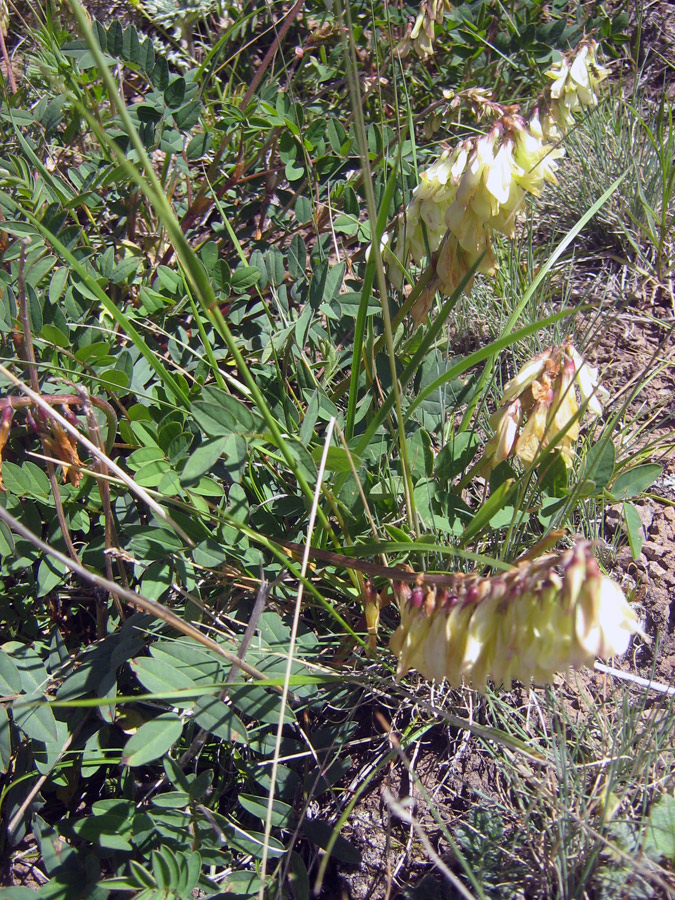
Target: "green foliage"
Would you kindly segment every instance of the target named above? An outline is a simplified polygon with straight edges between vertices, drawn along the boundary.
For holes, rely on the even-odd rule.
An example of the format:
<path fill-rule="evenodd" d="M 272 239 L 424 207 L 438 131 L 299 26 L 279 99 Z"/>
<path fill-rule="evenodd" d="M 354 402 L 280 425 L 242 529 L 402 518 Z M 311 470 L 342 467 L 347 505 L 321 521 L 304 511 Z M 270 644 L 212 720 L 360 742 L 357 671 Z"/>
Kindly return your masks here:
<path fill-rule="evenodd" d="M 618 20 L 585 20 L 539 3 L 502 5 L 483 1 L 455 7 L 444 23 L 434 64 L 401 67 L 391 48 L 415 9 L 352 4 L 353 48 L 363 63 L 363 126 L 350 107 L 343 23 L 337 11 L 310 2 L 277 46 L 267 17 L 258 8 L 220 3 L 188 4 L 180 14 L 160 3 L 142 5 L 150 21 L 83 24 L 49 8 L 26 35 L 26 77 L 15 95 L 4 85 L 0 110 L 0 336 L 3 352 L 1 415 L 12 414 L 2 446 L 2 509 L 16 525 L 0 522 L 0 580 L 5 641 L 0 649 L 0 802 L 3 850 L 37 864 L 44 898 L 186 898 L 200 896 L 309 896 L 321 858 L 360 865 L 358 843 L 339 825 L 359 768 L 367 786 L 396 758 L 388 745 L 369 769 L 362 754 L 375 690 L 394 708 L 402 702 L 389 653 L 370 654 L 360 613 L 364 580 L 342 565 L 305 576 L 277 541 L 305 541 L 329 423 L 338 425 L 326 459 L 311 544 L 360 556 L 377 552 L 420 569 L 507 565 L 556 528 L 576 526 L 580 511 L 600 502 L 623 503 L 630 549 L 640 554 L 633 501 L 660 476 L 659 466 L 615 451 L 612 420 L 585 434 L 573 472 L 553 450 L 528 470 L 512 458 L 486 479 L 477 470 L 500 383 L 537 346 L 569 333 L 572 310 L 553 308 L 554 287 L 534 267 L 548 270 L 595 210 L 552 252 L 533 248 L 525 285 L 518 263 L 504 292 L 518 298 L 480 346 L 463 347 L 451 328 L 460 297 L 448 299 L 435 323 L 414 333 L 404 321 L 402 296 L 383 297 L 368 247 L 391 221 L 437 148 L 425 133 L 430 105 L 443 103 L 442 139 L 477 124 L 467 106 L 459 119 L 450 97 L 485 84 L 506 100 L 532 100 L 550 60 L 589 27 L 600 27 L 609 48 L 618 46 Z M 496 844 L 510 831 L 498 813 L 471 821 L 457 840 L 478 872 L 498 866 L 503 854 L 476 854 L 478 830 Z M 643 852 L 670 858 L 661 801 L 651 812 Z M 28 385 L 86 441 L 78 443 L 23 394 Z M 391 302 L 393 354 L 386 349 L 381 302 Z M 151 614 L 135 597 L 162 604 L 182 626 Z M 421 736 L 415 711 L 400 740 L 404 750 Z M 106 580 L 105 586 L 70 571 L 68 557 Z M 659 236 L 669 220 L 648 215 L 642 225 Z M 297 624 L 293 615 L 299 581 L 305 592 Z M 13 885 L 2 896 L 22 900 L 26 889 Z M 383 613 L 381 647 L 395 619 Z M 371 186 L 377 222 L 365 214 Z M 479 277 L 476 291 L 499 290 Z M 664 106 L 661 133 L 671 126 Z"/>

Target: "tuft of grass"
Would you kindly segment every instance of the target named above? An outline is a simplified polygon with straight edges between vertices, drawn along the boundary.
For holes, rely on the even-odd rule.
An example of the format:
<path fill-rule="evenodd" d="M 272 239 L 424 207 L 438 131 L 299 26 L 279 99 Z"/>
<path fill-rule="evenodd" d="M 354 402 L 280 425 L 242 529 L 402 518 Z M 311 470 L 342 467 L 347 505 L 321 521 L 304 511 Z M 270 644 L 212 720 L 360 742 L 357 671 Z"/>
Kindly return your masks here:
<path fill-rule="evenodd" d="M 571 132 L 566 143 L 567 159 L 558 187 L 553 189 L 546 200 L 553 221 L 564 231 L 587 204 L 588 197 L 600 191 L 622 173 L 627 173 L 622 186 L 594 220 L 586 235 L 587 247 L 592 253 L 611 252 L 619 262 L 626 262 L 647 296 L 653 297 L 659 287 L 667 291 L 672 277 L 674 254 L 672 237 L 675 220 L 675 171 L 672 160 L 675 137 L 671 106 L 665 94 L 658 98 L 645 96 L 639 89 L 631 99 L 618 96 L 607 100 L 589 115 L 583 126 Z"/>

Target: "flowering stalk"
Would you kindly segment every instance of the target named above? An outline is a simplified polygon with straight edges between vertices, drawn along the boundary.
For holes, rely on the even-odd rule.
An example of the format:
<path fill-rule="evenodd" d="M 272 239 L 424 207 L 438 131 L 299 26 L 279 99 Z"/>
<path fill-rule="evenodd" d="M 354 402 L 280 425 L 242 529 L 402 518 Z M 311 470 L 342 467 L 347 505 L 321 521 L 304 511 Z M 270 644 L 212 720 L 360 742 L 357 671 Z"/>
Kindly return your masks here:
<path fill-rule="evenodd" d="M 446 680 L 456 688 L 465 681 L 482 692 L 488 679 L 508 685 L 513 681 L 548 683 L 556 673 L 593 662 L 596 657 L 608 657 L 625 653 L 632 635 L 641 632 L 636 615 L 618 585 L 602 573 L 588 543 L 580 540 L 572 549 L 524 561 L 508 571 L 491 577 L 457 574 L 450 588 L 427 587 L 422 580 L 415 587 L 396 581 L 393 586 L 402 620 L 389 645 L 398 658 L 397 677 L 401 677 L 414 667 L 425 679 Z"/>
<path fill-rule="evenodd" d="M 436 288 L 450 296 L 473 267 L 487 275 L 497 271 L 492 241 L 495 230 L 513 238 L 518 214 L 523 208 L 526 195 L 539 196 L 547 183 L 555 183 L 557 162 L 565 154 L 560 142 L 573 123 L 575 111 L 598 103 L 596 88 L 609 72 L 596 61 L 596 42 L 589 40 L 583 42 L 573 54 L 565 56 L 546 73 L 551 81 L 528 119 L 523 118 L 516 107 L 487 106 L 502 113 L 489 133 L 463 142 L 451 153 L 447 149 L 438 161 L 423 173 L 399 227 L 395 252 L 405 267 L 411 255 L 417 264 L 433 253 L 437 281 L 424 292 L 410 311 L 416 325 L 426 316 Z"/>

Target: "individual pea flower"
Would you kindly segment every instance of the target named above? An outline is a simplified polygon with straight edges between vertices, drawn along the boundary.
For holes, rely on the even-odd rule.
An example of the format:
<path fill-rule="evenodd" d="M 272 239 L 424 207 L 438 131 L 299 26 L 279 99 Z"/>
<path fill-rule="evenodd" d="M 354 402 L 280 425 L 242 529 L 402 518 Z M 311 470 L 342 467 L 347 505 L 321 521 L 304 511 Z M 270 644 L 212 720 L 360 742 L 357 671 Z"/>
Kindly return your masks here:
<path fill-rule="evenodd" d="M 463 169 L 468 154 L 466 148 L 460 145 L 452 155 L 447 148 L 438 160 L 421 174 L 419 184 L 415 189 L 406 210 L 405 216 L 400 220 L 396 244 L 396 251 L 404 266 L 411 255 L 418 265 L 428 254 L 436 251 L 446 233 L 445 220 L 445 212 L 454 199 L 459 172 Z"/>
<path fill-rule="evenodd" d="M 572 467 L 576 441 L 580 431 L 580 420 L 578 414 L 579 408 L 574 387 L 576 371 L 574 363 L 565 351 L 562 356 L 560 371 L 556 378 L 551 406 L 552 417 L 550 427 L 552 434 L 561 433 L 557 447 L 560 451 L 568 468 Z"/>
<path fill-rule="evenodd" d="M 483 456 L 484 462 L 488 464 L 489 469 L 493 469 L 508 458 L 515 446 L 523 416 L 521 400 L 517 397 L 513 401 L 501 407 L 490 419 L 490 424 L 495 433 L 485 447 Z"/>
<path fill-rule="evenodd" d="M 535 196 L 540 196 L 546 183 L 557 184 L 555 173 L 557 166 L 556 160 L 564 156 L 564 149 L 544 141 L 538 110 L 536 108 L 527 123 L 520 117 L 512 117 L 511 124 L 515 144 L 514 159 L 519 169 L 514 176 L 516 183 L 525 191 Z"/>
<path fill-rule="evenodd" d="M 569 70 L 569 78 L 573 82 L 578 99 L 581 105 L 588 106 L 597 105 L 598 101 L 596 90 L 599 83 L 609 75 L 610 70 L 598 64 L 596 56 L 597 43 L 593 41 L 583 42 L 574 58 Z"/>
<path fill-rule="evenodd" d="M 525 172 L 515 158 L 515 143 L 510 133 L 503 142 L 495 157 L 495 164 L 486 181 L 486 185 L 492 196 L 496 198 L 498 202 L 492 209 L 492 214 L 489 220 L 489 226 L 511 238 L 514 236 L 516 223 L 518 214 L 523 207 L 525 199 L 525 189 L 520 185 Z"/>
<path fill-rule="evenodd" d="M 411 317 L 416 328 L 424 319 L 425 319 L 431 307 L 435 295 L 438 288 L 438 284 L 435 280 L 424 287 L 416 299 L 410 311 Z"/>
<path fill-rule="evenodd" d="M 445 678 L 455 688 L 466 682 L 482 692 L 488 680 L 508 686 L 514 681 L 546 683 L 570 667 L 591 664 L 595 658 L 624 654 L 633 635 L 642 633 L 635 612 L 617 584 L 601 572 L 588 542 L 579 540 L 572 548 L 517 563 L 512 569 L 494 576 L 454 574 L 444 587 L 427 586 L 422 575 L 414 586 L 395 581 L 393 589 L 402 619 L 389 645 L 398 658 L 397 677 L 401 677 L 414 668 L 425 678 L 440 681 Z"/>
<path fill-rule="evenodd" d="M 602 414 L 602 404 L 601 399 L 609 399 L 609 392 L 599 384 L 598 369 L 591 366 L 581 357 L 572 344 L 568 343 L 566 347 L 566 352 L 574 364 L 576 380 L 583 402 L 587 404 L 588 411 L 596 417 Z"/>
<path fill-rule="evenodd" d="M 544 371 L 547 363 L 551 358 L 553 354 L 553 348 L 548 348 L 536 355 L 523 366 L 513 378 L 508 381 L 503 391 L 502 402 L 507 403 L 524 392 Z"/>
<path fill-rule="evenodd" d="M 449 207 L 444 218 L 448 229 L 457 236 L 462 245 L 470 252 L 474 243 L 473 230 L 475 224 L 486 221 L 498 208 L 499 201 L 491 192 L 486 180 L 495 162 L 495 146 L 502 130 L 499 124 L 493 127 L 490 132 L 475 139 L 457 188 L 453 203 Z"/>
<path fill-rule="evenodd" d="M 426 3 L 422 3 L 422 8 L 417 16 L 410 35 L 410 40 L 418 56 L 422 59 L 426 59 L 432 56 L 434 52 L 433 43 L 435 35 L 435 30 L 434 19 L 427 14 Z"/>
<path fill-rule="evenodd" d="M 529 408 L 527 421 L 515 445 L 515 454 L 527 465 L 533 464 L 541 452 L 548 445 L 550 397 L 551 393 L 549 386 L 545 383 L 534 382 L 532 389 L 533 395 L 537 397 L 533 405 Z M 564 459 L 567 463 L 567 455 Z"/>

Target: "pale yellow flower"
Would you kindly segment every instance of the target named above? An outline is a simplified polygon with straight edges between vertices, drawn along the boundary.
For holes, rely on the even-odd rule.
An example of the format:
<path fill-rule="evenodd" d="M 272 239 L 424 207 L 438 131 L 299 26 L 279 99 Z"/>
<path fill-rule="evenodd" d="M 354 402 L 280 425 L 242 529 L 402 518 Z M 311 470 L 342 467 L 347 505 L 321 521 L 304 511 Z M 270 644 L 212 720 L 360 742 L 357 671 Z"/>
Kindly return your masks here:
<path fill-rule="evenodd" d="M 532 128 L 532 120 L 526 124 L 517 120 L 514 131 L 515 139 L 515 150 L 514 157 L 519 169 L 515 176 L 517 183 L 526 191 L 537 197 L 542 193 L 546 183 L 557 183 L 555 172 L 557 165 L 556 160 L 564 156 L 564 150 L 543 141 L 535 132 L 541 130 L 541 124 L 536 113 L 534 119 L 535 129 Z"/>
<path fill-rule="evenodd" d="M 547 431 L 549 404 L 544 401 L 539 401 L 529 413 L 527 421 L 515 446 L 515 453 L 525 464 L 529 465 L 533 463 L 546 445 L 545 439 Z"/>
<path fill-rule="evenodd" d="M 587 408 L 598 414 L 602 411 L 599 399 L 601 390 L 597 378 L 597 372 L 585 363 L 569 341 L 561 347 L 547 349 L 530 360 L 504 388 L 500 409 L 490 420 L 495 433 L 486 446 L 483 455 L 485 465 L 491 470 L 512 452 L 527 465 L 535 464 L 541 452 L 554 442 L 568 468 L 573 465 L 576 442 L 579 436 L 581 424 L 576 389 L 577 385 Z M 524 427 L 520 427 L 526 417 Z"/>
<path fill-rule="evenodd" d="M 508 139 L 502 143 L 494 157 L 493 163 L 487 171 L 485 178 L 485 185 L 488 192 L 501 207 L 507 203 L 511 194 L 511 187 L 514 176 L 521 176 L 521 169 L 514 160 L 514 144 L 512 140 Z M 493 207 L 490 214 L 494 215 L 499 211 Z"/>
<path fill-rule="evenodd" d="M 505 404 L 520 396 L 543 373 L 547 362 L 551 357 L 553 351 L 551 348 L 547 348 L 527 362 L 509 382 L 504 387 L 502 399 L 502 404 Z"/>
<path fill-rule="evenodd" d="M 447 0 L 424 0 L 421 4 L 413 26 L 409 32 L 397 47 L 396 51 L 402 60 L 409 55 L 411 44 L 419 57 L 424 61 L 434 55 L 435 23 L 442 24 L 445 12 L 451 10 L 451 3 Z"/>
<path fill-rule="evenodd" d="M 393 282 L 401 286 L 400 274 L 411 256 L 418 265 L 436 253 L 435 266 L 440 289 L 450 295 L 481 258 L 476 270 L 491 275 L 498 269 L 492 244 L 495 230 L 513 238 L 519 211 L 524 207 L 526 193 L 539 197 L 547 183 L 556 183 L 557 161 L 565 155 L 560 142 L 574 122 L 574 110 L 597 103 L 596 87 L 608 72 L 596 63 L 596 42 L 584 41 L 575 53 L 564 56 L 547 71 L 551 83 L 527 121 L 513 108 L 502 108 L 502 115 L 488 133 L 460 144 L 452 153 L 446 150 L 438 161 L 423 172 L 400 224 L 394 252 L 400 262 Z M 436 15 L 444 15 L 441 0 L 430 0 L 422 6 L 410 37 L 415 40 L 431 39 Z M 411 313 L 418 324 L 428 312 L 433 294 L 429 289 L 418 299 Z M 582 379 L 588 382 L 588 372 L 583 372 L 577 379 L 582 390 Z M 562 451 L 570 459 L 569 441 Z M 423 52 L 428 52 L 428 44 L 423 44 Z"/>
<path fill-rule="evenodd" d="M 484 452 L 484 458 L 490 468 L 494 468 L 508 458 L 514 448 L 522 420 L 522 403 L 518 397 L 510 403 L 503 407 L 491 417 L 490 423 L 495 433 L 486 446 Z"/>
<path fill-rule="evenodd" d="M 512 681 L 549 683 L 555 674 L 573 666 L 591 664 L 595 658 L 621 654 L 627 650 L 632 635 L 641 633 L 638 619 L 618 585 L 601 572 L 588 543 L 580 540 L 572 549 L 516 564 L 515 568 L 490 578 L 475 574 L 451 576 L 449 586 L 441 588 L 393 583 L 402 620 L 389 645 L 398 658 L 397 677 L 401 677 L 414 667 L 423 677 L 439 681 L 445 678 L 455 688 L 466 682 L 483 691 L 488 679 L 508 687 Z"/>
<path fill-rule="evenodd" d="M 576 374 L 576 379 L 582 399 L 587 405 L 588 411 L 597 417 L 602 414 L 602 404 L 601 400 L 609 397 L 608 391 L 599 384 L 598 370 L 586 363 L 573 346 L 569 343 L 566 347 L 566 352 L 574 363 Z"/>
<path fill-rule="evenodd" d="M 405 216 L 400 220 L 395 250 L 404 267 L 410 255 L 418 265 L 427 257 L 428 252 L 433 253 L 437 250 L 446 233 L 445 213 L 454 200 L 458 183 L 468 158 L 468 145 L 462 144 L 451 154 L 449 150 L 444 151 L 440 158 L 421 174 L 419 184 L 415 189 L 406 210 Z"/>
<path fill-rule="evenodd" d="M 550 428 L 552 438 L 559 432 L 564 432 L 559 439 L 558 447 L 568 467 L 573 465 L 574 447 L 580 431 L 580 422 L 577 414 L 579 409 L 575 393 L 574 384 L 576 374 L 574 364 L 566 355 L 555 384 L 555 389 L 552 403 L 553 419 Z"/>
<path fill-rule="evenodd" d="M 544 133 L 547 139 L 551 137 L 552 123 L 565 135 L 574 122 L 574 113 L 577 109 L 596 105 L 598 101 L 596 89 L 600 82 L 609 75 L 609 70 L 599 65 L 596 58 L 597 42 L 588 40 L 582 43 L 575 51 L 573 56 L 564 57 L 553 65 L 546 74 L 553 81 L 548 90 L 548 100 L 546 116 L 542 123 Z"/>

